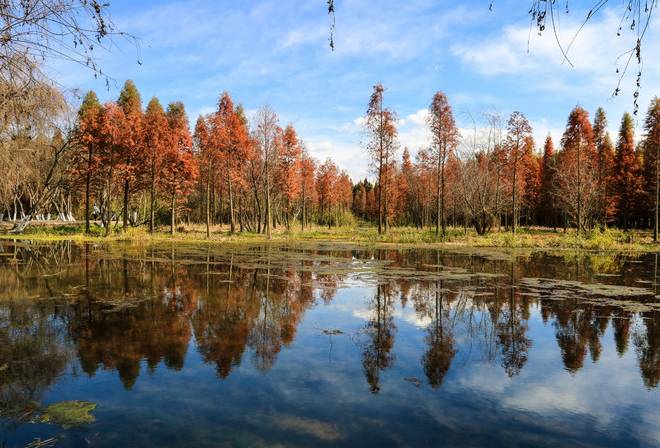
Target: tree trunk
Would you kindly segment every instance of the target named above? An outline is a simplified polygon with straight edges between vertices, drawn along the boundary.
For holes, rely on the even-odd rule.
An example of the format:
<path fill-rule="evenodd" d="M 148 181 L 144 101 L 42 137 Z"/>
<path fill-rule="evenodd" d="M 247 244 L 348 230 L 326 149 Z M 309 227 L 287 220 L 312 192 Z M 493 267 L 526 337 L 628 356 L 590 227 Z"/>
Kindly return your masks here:
<path fill-rule="evenodd" d="M 378 235 L 382 234 L 383 228 L 382 230 L 383 225 L 382 206 L 382 192 L 383 188 L 382 181 L 382 155 L 379 162 L 379 169 L 378 180 L 379 184 L 378 189 Z"/>
<path fill-rule="evenodd" d="M 305 209 L 305 191 L 303 186 L 302 194 L 302 198 L 301 217 L 301 231 L 304 231 L 305 225 L 305 214 L 306 210 Z"/>
<path fill-rule="evenodd" d="M 581 150 L 581 140 L 582 139 L 578 138 L 577 153 L 577 235 L 579 236 L 582 229 L 582 212 L 581 208 L 582 204 L 581 193 Z"/>
<path fill-rule="evenodd" d="M 92 150 L 91 145 L 88 149 L 88 154 L 87 169 L 85 187 L 85 232 L 88 233 L 90 232 L 90 198 L 91 176 Z"/>
<path fill-rule="evenodd" d="M 235 233 L 235 217 L 234 213 L 233 192 L 232 183 L 230 178 L 228 176 L 228 188 L 229 196 L 230 218 L 230 231 L 232 234 Z"/>
<path fill-rule="evenodd" d="M 128 225 L 128 220 L 129 186 L 129 182 L 128 178 L 126 178 L 124 183 L 124 187 L 123 210 L 122 218 L 123 222 L 123 229 L 127 231 Z"/>
<path fill-rule="evenodd" d="M 150 197 L 150 210 L 149 229 L 151 234 L 153 234 L 155 229 L 155 201 L 156 197 L 155 178 L 155 167 L 152 160 L 151 174 Z"/>
<path fill-rule="evenodd" d="M 268 170 L 266 172 L 266 207 L 265 228 L 266 234 L 268 239 L 271 239 L 271 211 L 270 188 L 270 182 Z"/>
<path fill-rule="evenodd" d="M 441 164 L 440 155 L 438 155 L 437 173 L 436 186 L 436 220 L 435 233 L 437 239 L 440 234 L 440 225 L 441 203 Z"/>
<path fill-rule="evenodd" d="M 176 210 L 176 191 L 175 188 L 172 192 L 171 201 L 171 227 L 170 232 L 173 236 L 175 232 Z"/>
<path fill-rule="evenodd" d="M 209 164 L 207 176 L 206 193 L 206 232 L 207 238 L 210 238 L 210 184 L 211 178 L 210 174 L 211 168 Z"/>
<path fill-rule="evenodd" d="M 379 183 L 378 198 L 378 230 L 379 236 L 383 231 L 383 214 L 382 203 L 383 181 L 383 161 L 384 151 L 383 118 L 382 97 L 379 105 L 380 109 L 379 118 L 379 146 L 380 144 L 379 159 L 378 182 Z"/>
<path fill-rule="evenodd" d="M 442 232 L 442 239 L 444 240 L 446 236 L 446 229 L 445 206 L 445 175 L 444 177 L 445 162 L 444 151 L 441 163 L 441 175 L 440 180 L 441 184 L 440 189 L 440 215 L 439 217 L 441 222 Z"/>
<path fill-rule="evenodd" d="M 518 150 L 516 148 L 516 152 L 514 155 L 513 174 L 512 197 L 512 206 L 513 210 L 512 223 L 512 233 L 515 234 L 516 232 L 517 219 L 516 214 L 516 209 L 517 177 L 517 154 Z"/>
<path fill-rule="evenodd" d="M 654 227 L 653 240 L 656 244 L 658 241 L 659 221 L 659 202 L 660 196 L 659 173 L 659 168 L 660 144 L 656 144 L 656 151 L 655 158 L 656 156 L 655 165 L 655 199 L 654 222 Z"/>
<path fill-rule="evenodd" d="M 106 195 L 105 202 L 106 200 L 105 208 L 106 222 L 105 237 L 109 236 L 111 228 L 111 218 L 112 220 L 111 211 L 111 206 L 112 176 L 113 174 L 111 169 L 108 181 L 107 179 Z"/>

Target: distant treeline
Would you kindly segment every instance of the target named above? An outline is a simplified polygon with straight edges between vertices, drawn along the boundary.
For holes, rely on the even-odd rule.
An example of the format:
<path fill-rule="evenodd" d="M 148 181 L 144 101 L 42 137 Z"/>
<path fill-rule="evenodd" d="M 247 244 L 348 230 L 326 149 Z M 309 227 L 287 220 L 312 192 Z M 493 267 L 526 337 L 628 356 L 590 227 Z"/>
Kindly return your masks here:
<path fill-rule="evenodd" d="M 209 234 L 214 224 L 226 224 L 232 232 L 255 232 L 269 234 L 274 227 L 304 228 L 313 223 L 330 226 L 354 223 L 355 217 L 375 223 L 383 233 L 391 226 L 434 227 L 439 237 L 448 225 L 474 227 L 480 235 L 503 226 L 515 232 L 518 225 L 573 226 L 584 232 L 597 226 L 652 227 L 657 223 L 658 182 L 660 143 L 660 100 L 654 97 L 644 121 L 642 138 L 635 139 L 633 118 L 624 113 L 615 144 L 610 137 L 605 112 L 599 107 L 592 124 L 588 112 L 578 106 L 571 111 L 557 151 L 550 135 L 537 150 L 530 123 L 521 112 L 513 112 L 507 121 L 494 111 L 474 116 L 474 128 L 458 130 L 447 95 L 436 92 L 426 113 L 431 140 L 412 157 L 409 148 L 399 148 L 396 113 L 384 105 L 382 85 L 374 86 L 363 122 L 366 139 L 363 146 L 371 159 L 375 181 L 362 180 L 355 184 L 330 158 L 321 163 L 310 156 L 292 124 L 282 127 L 276 113 L 266 105 L 249 118 L 226 92 L 220 96 L 216 111 L 198 118 L 192 131 L 182 102 L 173 102 L 164 109 L 155 97 L 144 107 L 135 83 L 127 80 L 117 100 L 101 105 L 94 92 L 87 93 L 70 127 L 61 127 L 64 106 L 44 99 L 53 97 L 51 86 L 21 106 L 31 111 L 6 118 L 4 127 L 2 161 L 9 169 L 0 180 L 0 218 L 25 221 L 43 218 L 77 219 L 102 225 L 108 233 L 115 227 L 168 225 L 173 233 L 181 223 L 205 223 Z"/>

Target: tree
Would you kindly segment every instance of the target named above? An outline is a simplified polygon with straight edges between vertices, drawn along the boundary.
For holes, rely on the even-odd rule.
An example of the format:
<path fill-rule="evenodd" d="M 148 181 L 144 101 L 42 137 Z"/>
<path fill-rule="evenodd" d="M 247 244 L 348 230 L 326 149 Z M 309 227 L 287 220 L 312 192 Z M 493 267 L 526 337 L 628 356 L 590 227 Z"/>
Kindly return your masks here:
<path fill-rule="evenodd" d="M 615 163 L 615 184 L 619 216 L 619 223 L 624 229 L 628 229 L 631 223 L 631 216 L 635 208 L 636 201 L 639 200 L 643 185 L 642 186 L 641 168 L 635 152 L 634 131 L 634 123 L 631 115 L 625 112 L 621 124 L 616 148 Z"/>
<path fill-rule="evenodd" d="M 205 218 L 207 238 L 210 238 L 210 200 L 211 180 L 217 158 L 217 153 L 211 141 L 211 134 L 210 117 L 199 116 L 195 126 L 194 137 L 199 154 L 200 164 L 207 168 L 200 172 L 205 179 Z"/>
<path fill-rule="evenodd" d="M 538 201 L 539 215 L 546 217 L 542 222 L 546 225 L 551 224 L 556 227 L 557 221 L 556 219 L 555 180 L 556 160 L 552 138 L 549 134 L 545 140 L 542 157 L 540 165 L 540 193 Z"/>
<path fill-rule="evenodd" d="M 598 175 L 599 205 L 598 218 L 603 226 L 605 225 L 614 213 L 614 205 L 610 194 L 614 159 L 614 147 L 607 131 L 607 121 L 605 113 L 603 109 L 599 107 L 596 112 L 593 128 L 594 136 L 594 141 L 598 156 Z"/>
<path fill-rule="evenodd" d="M 245 160 L 250 143 L 247 123 L 235 107 L 230 96 L 227 92 L 223 92 L 219 103 L 217 112 L 213 115 L 213 126 L 212 135 L 213 143 L 223 164 L 229 199 L 230 232 L 235 233 L 234 187 L 236 181 L 238 166 Z"/>
<path fill-rule="evenodd" d="M 436 193 L 437 197 L 436 208 L 436 238 L 439 234 L 439 228 L 442 227 L 442 238 L 444 239 L 446 235 L 445 202 L 445 167 L 449 156 L 455 151 L 459 141 L 459 133 L 454 120 L 452 109 L 449 103 L 446 95 L 442 92 L 436 92 L 429 107 L 428 123 L 432 138 L 432 144 L 429 152 L 434 162 L 436 173 Z"/>
<path fill-rule="evenodd" d="M 283 206 L 285 223 L 288 231 L 290 227 L 291 216 L 293 212 L 293 208 L 296 204 L 301 190 L 300 168 L 302 149 L 296 132 L 292 124 L 288 124 L 283 133 L 282 152 L 280 155 L 276 169 L 276 173 L 277 185 L 282 195 L 284 202 Z"/>
<path fill-rule="evenodd" d="M 371 157 L 372 163 L 377 175 L 378 189 L 378 229 L 379 235 L 388 229 L 387 216 L 388 212 L 387 201 L 387 193 L 389 186 L 390 163 L 394 160 L 396 150 L 398 146 L 397 139 L 396 118 L 394 112 L 384 107 L 383 102 L 384 87 L 380 84 L 373 86 L 373 91 L 369 101 L 365 118 L 365 126 L 368 136 L 366 147 Z"/>
<path fill-rule="evenodd" d="M 557 185 L 557 198 L 564 210 L 573 220 L 577 228 L 578 234 L 586 228 L 587 222 L 597 210 L 599 194 L 596 161 L 597 160 L 592 128 L 587 111 L 580 107 L 575 107 L 569 115 L 566 128 L 562 138 L 562 151 L 558 158 L 558 165 L 556 173 Z"/>
<path fill-rule="evenodd" d="M 301 228 L 303 231 L 310 219 L 310 210 L 313 206 L 316 195 L 315 182 L 316 161 L 303 149 L 301 154 L 300 171 L 300 186 L 301 192 L 300 196 L 301 200 Z"/>
<path fill-rule="evenodd" d="M 531 223 L 536 221 L 536 208 L 539 201 L 541 184 L 541 164 L 539 158 L 535 152 L 535 144 L 532 137 L 528 136 L 525 141 L 524 148 L 524 154 L 522 160 L 523 171 L 524 175 L 522 180 L 524 185 L 522 199 L 522 203 L 527 209 L 527 221 Z"/>
<path fill-rule="evenodd" d="M 21 216 L 20 221 L 13 226 L 10 233 L 21 233 L 31 221 L 43 208 L 52 206 L 54 198 L 68 181 L 69 171 L 61 168 L 69 161 L 75 141 L 69 121 L 70 109 L 62 93 L 57 89 L 45 81 L 41 81 L 19 95 L 5 98 L 5 113 L 0 114 L 0 160 L 3 164 L 3 197 L 7 194 L 12 197 L 14 204 L 14 217 L 19 207 Z"/>
<path fill-rule="evenodd" d="M 77 142 L 86 152 L 83 162 L 84 166 L 85 190 L 85 232 L 90 233 L 90 203 L 92 182 L 92 178 L 95 167 L 95 163 L 96 149 L 99 144 L 99 122 L 102 109 L 95 92 L 89 91 L 85 96 L 78 112 L 78 120 L 76 130 L 76 136 Z"/>
<path fill-rule="evenodd" d="M 457 186 L 458 194 L 465 209 L 465 216 L 468 221 L 475 229 L 478 235 L 484 235 L 490 231 L 494 223 L 494 216 L 496 212 L 496 165 L 493 159 L 493 155 L 485 152 L 478 152 L 465 159 L 458 164 Z"/>
<path fill-rule="evenodd" d="M 117 103 L 123 110 L 126 121 L 126 132 L 123 134 L 125 139 L 122 146 L 122 164 L 120 167 L 124 180 L 123 197 L 123 209 L 122 218 L 124 231 L 128 228 L 131 187 L 131 183 L 136 181 L 140 174 L 139 170 L 143 167 L 142 152 L 141 152 L 143 132 L 142 125 L 143 118 L 141 98 L 136 86 L 131 80 L 127 80 L 124 85 L 120 93 Z"/>
<path fill-rule="evenodd" d="M 338 185 L 339 177 L 339 171 L 336 165 L 329 157 L 324 163 L 320 165 L 317 172 L 316 185 L 316 189 L 318 197 L 319 211 L 321 218 L 326 221 L 329 228 L 332 226 L 333 220 L 332 214 L 336 206 L 339 202 L 340 197 Z"/>
<path fill-rule="evenodd" d="M 192 151 L 192 139 L 190 133 L 188 121 L 183 104 L 179 102 L 169 103 L 166 114 L 170 135 L 168 149 L 165 154 L 161 179 L 161 184 L 164 190 L 170 197 L 170 210 L 171 214 L 170 231 L 173 235 L 175 231 L 177 199 L 188 194 L 191 190 L 197 176 L 198 171 Z"/>
<path fill-rule="evenodd" d="M 658 242 L 659 222 L 660 178 L 660 98 L 654 97 L 650 104 L 644 124 L 644 129 L 645 133 L 642 145 L 644 156 L 644 168 L 645 190 L 650 200 L 650 208 L 653 209 L 654 242 Z"/>
<path fill-rule="evenodd" d="M 265 207 L 264 228 L 266 234 L 269 240 L 271 237 L 271 225 L 272 221 L 271 198 L 271 176 L 278 157 L 278 150 L 281 142 L 280 135 L 281 131 L 277 115 L 273 109 L 269 106 L 263 106 L 257 113 L 254 137 L 260 152 L 261 162 L 261 170 L 263 174 L 265 199 L 266 199 Z"/>
<path fill-rule="evenodd" d="M 155 213 L 157 189 L 157 176 L 160 174 L 165 156 L 171 145 L 171 137 L 169 125 L 167 117 L 160 103 L 156 97 L 153 97 L 148 104 L 144 117 L 144 133 L 142 143 L 147 154 L 148 162 L 148 178 L 150 195 L 149 206 L 149 229 L 152 234 L 155 228 Z"/>
<path fill-rule="evenodd" d="M 397 212 L 401 218 L 403 223 L 411 223 L 414 212 L 414 197 L 411 192 L 412 187 L 415 181 L 414 176 L 414 169 L 409 150 L 406 146 L 403 151 L 400 169 L 397 173 L 395 184 L 397 208 Z"/>
<path fill-rule="evenodd" d="M 520 171 L 520 163 L 525 156 L 525 147 L 526 139 L 531 136 L 532 130 L 531 126 L 524 115 L 516 110 L 511 115 L 508 121 L 507 126 L 506 146 L 508 153 L 508 163 L 511 170 L 512 202 L 512 233 L 515 233 L 518 220 L 518 194 L 522 177 Z"/>
<path fill-rule="evenodd" d="M 112 215 L 112 203 L 115 187 L 114 182 L 116 174 L 120 165 L 126 138 L 127 126 L 126 121 L 126 117 L 122 109 L 116 103 L 107 103 L 103 108 L 100 123 L 100 137 L 101 143 L 99 147 L 99 166 L 102 167 L 103 189 L 101 197 L 101 212 L 102 222 L 105 227 L 105 232 L 106 236 L 110 234 Z"/>
<path fill-rule="evenodd" d="M 135 41 L 131 36 L 116 29 L 108 10 L 109 4 L 94 0 L 8 0 L 3 2 L 0 8 L 0 23 L 2 23 L 2 44 L 0 48 L 0 83 L 5 87 L 0 94 L 0 113 L 4 113 L 7 101 L 21 96 L 44 81 L 50 83 L 49 79 L 40 65 L 55 59 L 80 65 L 92 71 L 95 77 L 102 76 L 109 80 L 97 62 L 97 51 L 107 49 L 114 37 L 120 37 Z"/>

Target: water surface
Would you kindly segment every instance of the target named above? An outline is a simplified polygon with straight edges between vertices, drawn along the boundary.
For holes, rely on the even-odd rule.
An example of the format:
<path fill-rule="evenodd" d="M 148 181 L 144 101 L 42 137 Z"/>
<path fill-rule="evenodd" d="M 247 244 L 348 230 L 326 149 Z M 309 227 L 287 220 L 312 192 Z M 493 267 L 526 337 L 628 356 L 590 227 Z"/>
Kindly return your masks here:
<path fill-rule="evenodd" d="M 656 298 L 657 255 L 621 255 L 478 252 L 464 253 L 427 250 L 371 250 L 343 245 L 210 247 L 178 244 L 150 246 L 0 243 L 0 446 L 24 447 L 36 439 L 52 439 L 53 446 L 433 446 L 660 446 L 660 301 Z M 72 400 L 95 402 L 94 423 L 70 427 L 40 423 L 36 417 L 46 405 Z"/>

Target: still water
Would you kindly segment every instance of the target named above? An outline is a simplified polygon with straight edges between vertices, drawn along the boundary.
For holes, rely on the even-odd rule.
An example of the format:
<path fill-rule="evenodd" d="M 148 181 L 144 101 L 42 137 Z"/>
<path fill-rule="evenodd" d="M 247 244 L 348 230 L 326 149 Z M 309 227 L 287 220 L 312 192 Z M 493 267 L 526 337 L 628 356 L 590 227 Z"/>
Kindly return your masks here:
<path fill-rule="evenodd" d="M 46 446 L 79 447 L 160 446 L 660 446 L 660 301 L 656 298 L 657 256 L 480 252 L 441 252 L 430 250 L 371 250 L 344 245 L 211 247 L 188 245 L 125 246 L 79 245 L 67 242 L 47 245 L 0 242 L 0 447 Z M 76 400 L 94 403 L 93 421 L 83 424 L 46 423 L 40 416 L 48 405 Z"/>

